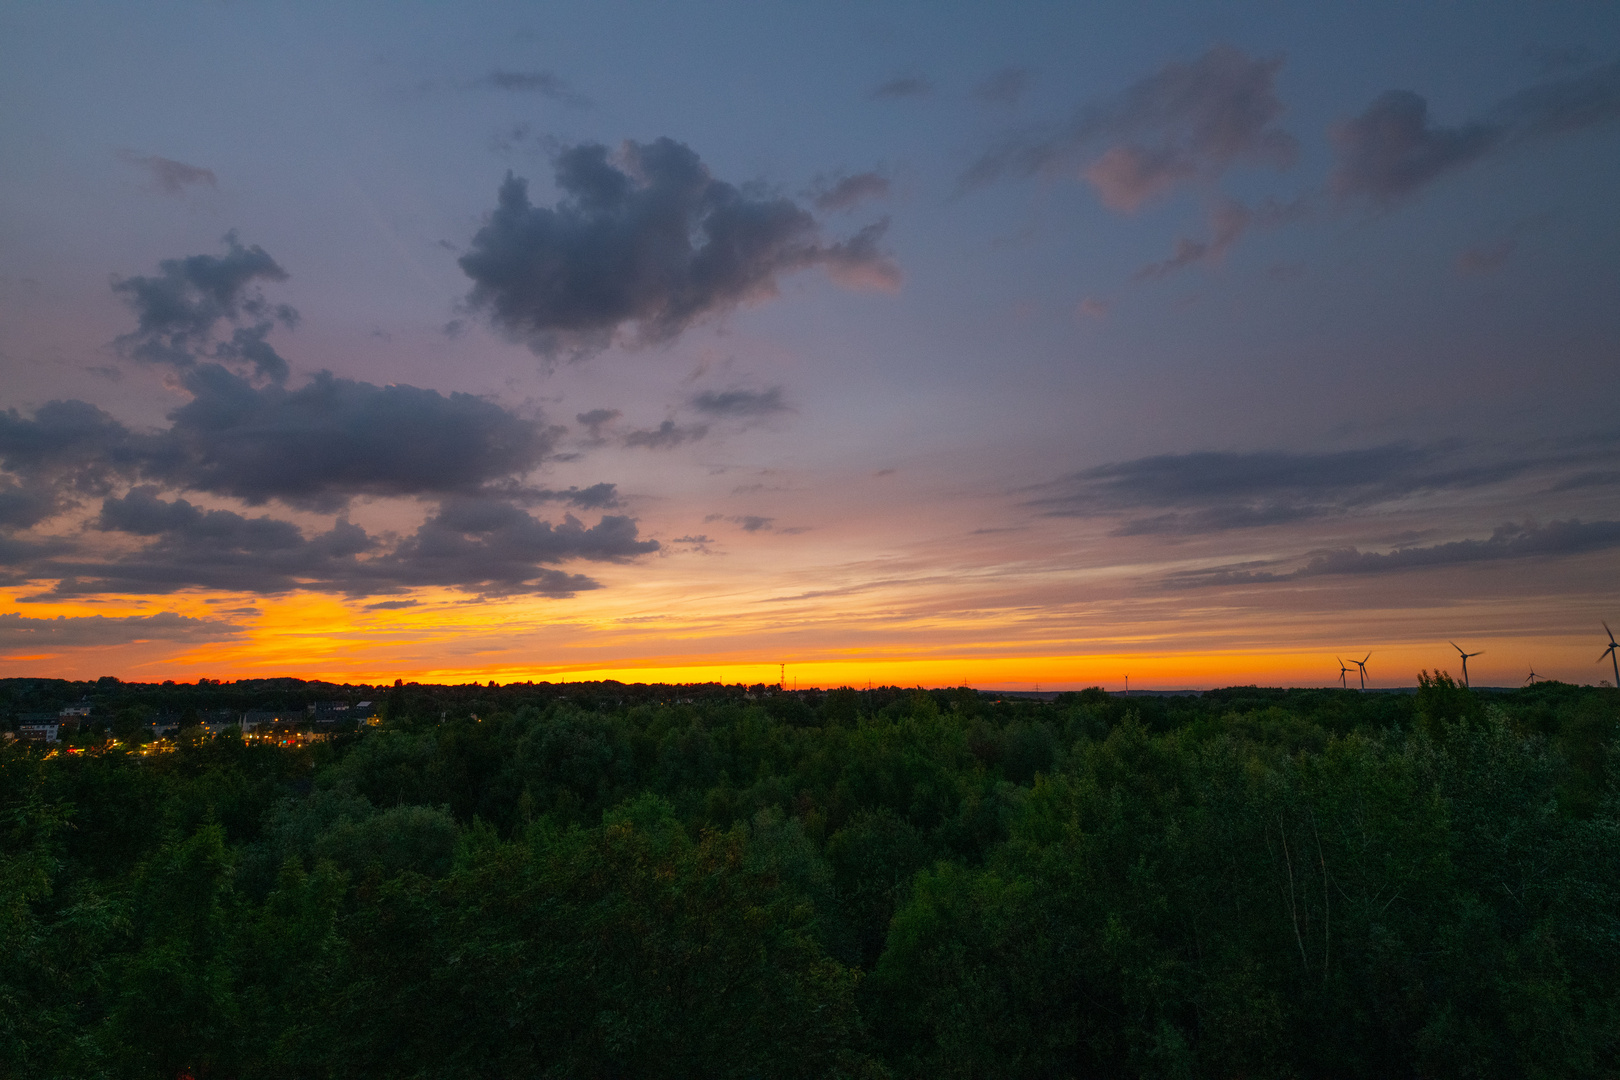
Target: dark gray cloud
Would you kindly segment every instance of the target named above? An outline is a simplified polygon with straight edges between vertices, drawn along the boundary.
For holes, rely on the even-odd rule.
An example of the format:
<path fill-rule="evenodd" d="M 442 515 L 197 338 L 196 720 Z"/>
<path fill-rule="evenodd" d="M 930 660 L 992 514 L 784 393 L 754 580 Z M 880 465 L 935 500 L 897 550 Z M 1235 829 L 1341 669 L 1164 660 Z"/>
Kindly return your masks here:
<path fill-rule="evenodd" d="M 502 91 L 518 93 L 533 93 L 574 107 L 589 107 L 592 103 L 589 98 L 578 92 L 565 80 L 551 71 L 514 71 L 499 69 L 490 72 L 479 84 Z"/>
<path fill-rule="evenodd" d="M 241 627 L 224 620 L 188 617 L 170 611 L 147 616 L 111 617 L 106 616 L 31 618 L 16 614 L 0 614 L 0 649 L 47 647 L 115 646 L 148 641 L 227 641 L 240 637 Z"/>
<path fill-rule="evenodd" d="M 93 524 L 100 531 L 147 539 L 138 549 L 98 559 L 49 558 L 31 567 L 33 578 L 57 578 L 58 585 L 32 600 L 111 593 L 164 594 L 192 587 L 270 594 L 306 589 L 364 595 L 437 585 L 486 594 L 532 593 L 559 597 L 599 586 L 587 577 L 550 568 L 569 561 L 623 562 L 658 550 L 658 541 L 640 539 L 633 519 L 608 514 L 589 527 L 569 513 L 559 525 L 537 519 L 509 501 L 478 496 L 449 498 L 411 535 L 392 544 L 341 518 L 326 532 L 308 536 L 293 523 L 265 516 L 251 518 L 226 510 L 205 510 L 183 499 L 164 500 L 153 487 L 138 487 L 121 497 L 108 497 Z"/>
<path fill-rule="evenodd" d="M 692 150 L 663 137 L 649 144 L 626 143 L 616 156 L 602 145 L 586 144 L 563 151 L 555 161 L 555 180 L 564 197 L 552 208 L 532 206 L 525 181 L 509 174 L 500 190 L 498 206 L 458 262 L 475 284 L 467 301 L 499 327 L 546 358 L 586 356 L 607 346 L 621 330 L 636 327 L 629 341 L 644 344 L 670 341 L 694 322 L 721 315 L 741 304 L 775 295 L 780 275 L 819 265 L 844 285 L 868 286 L 898 279 L 898 268 L 876 248 L 881 228 L 839 244 L 822 244 L 814 217 L 789 199 L 751 196 L 713 177 Z"/>
<path fill-rule="evenodd" d="M 1284 108 L 1273 87 L 1282 58 L 1253 58 L 1235 48 L 1219 44 L 1190 62 L 1172 62 L 1111 99 L 1082 106 L 1066 125 L 1012 136 L 973 163 L 963 180 L 970 187 L 1011 175 L 1024 176 L 1070 169 L 1078 164 L 1105 206 L 1126 213 L 1188 181 L 1216 179 L 1235 163 L 1246 161 L 1281 168 L 1293 163 L 1297 148 L 1294 138 L 1275 125 Z"/>
<path fill-rule="evenodd" d="M 160 261 L 158 275 L 115 279 L 113 290 L 122 295 L 138 317 L 138 329 L 116 340 L 121 351 L 137 360 L 189 368 L 205 358 L 250 365 L 257 375 L 279 382 L 287 379 L 288 365 L 265 340 L 277 321 L 289 327 L 297 323 L 297 311 L 286 305 L 271 305 L 258 286 L 260 282 L 286 280 L 287 274 L 260 246 L 243 246 L 233 231 L 224 238 L 227 251 L 223 256 L 199 255 Z M 221 322 L 235 324 L 230 337 L 217 339 L 214 331 Z"/>
<path fill-rule="evenodd" d="M 27 419 L 14 409 L 0 412 L 0 492 L 0 532 L 28 528 L 77 506 L 82 498 L 104 495 L 139 458 L 138 440 L 110 415 L 85 401 L 49 401 Z"/>
<path fill-rule="evenodd" d="M 873 88 L 867 96 L 872 100 L 890 100 L 926 96 L 932 93 L 933 86 L 930 80 L 922 76 L 908 75 L 894 78 L 886 81 Z"/>
<path fill-rule="evenodd" d="M 552 450 L 563 431 L 474 395 L 353 381 L 322 372 L 295 389 L 275 380 L 262 384 L 212 358 L 224 356 L 261 368 L 254 351 L 264 344 L 261 324 L 237 325 L 229 338 L 216 335 L 217 324 L 269 310 L 253 283 L 285 276 L 266 254 L 227 238 L 228 254 L 165 261 L 158 276 L 118 282 L 142 321 L 125 344 L 175 353 L 180 387 L 192 396 L 156 431 L 133 431 L 102 410 L 82 401 L 51 401 L 30 415 L 0 412 L 0 583 L 56 582 L 28 600 L 107 594 L 164 594 L 191 587 L 271 594 L 309 588 L 358 595 L 431 585 L 485 593 L 532 592 L 557 597 L 597 585 L 588 578 L 553 568 L 570 560 L 618 561 L 657 551 L 657 542 L 639 540 L 633 518 L 607 514 L 591 527 L 569 514 L 559 525 L 533 517 L 524 507 L 558 502 L 582 511 L 615 508 L 620 498 L 611 482 L 557 489 L 532 485 L 526 478 Z M 315 512 L 342 512 L 356 496 L 415 498 L 438 504 L 412 536 L 373 536 L 341 516 L 323 532 L 269 515 L 250 516 L 165 496 L 176 491 L 208 493 L 256 506 L 273 501 Z M 18 535 L 92 497 L 100 500 L 99 513 L 71 538 Z M 702 428 L 664 432 L 664 437 L 701 437 Z M 600 425 L 612 417 L 582 413 Z"/>
<path fill-rule="evenodd" d="M 621 417 L 622 413 L 619 409 L 597 408 L 576 415 L 575 420 L 588 430 L 584 440 L 591 445 L 600 445 L 606 441 L 602 430 Z"/>
<path fill-rule="evenodd" d="M 116 153 L 119 159 L 146 172 L 162 193 L 180 196 L 188 186 L 203 184 L 217 188 L 217 178 L 213 171 L 156 155 L 142 155 L 130 150 L 120 150 Z"/>
<path fill-rule="evenodd" d="M 484 499 L 457 499 L 448 501 L 391 554 L 367 564 L 367 574 L 390 586 L 447 585 L 488 594 L 529 592 L 558 597 L 600 586 L 583 575 L 543 568 L 539 565 L 577 559 L 620 563 L 659 550 L 658 540 L 640 540 L 635 522 L 629 517 L 608 515 L 589 528 L 570 514 L 557 526 L 537 520 L 510 504 Z"/>
<path fill-rule="evenodd" d="M 623 443 L 626 447 L 658 450 L 671 449 L 686 442 L 699 440 L 706 436 L 708 429 L 707 425 L 679 426 L 672 420 L 665 420 L 657 428 L 632 430 L 626 433 L 623 438 Z"/>
<path fill-rule="evenodd" d="M 839 176 L 835 179 L 819 179 L 812 192 L 812 203 L 819 211 L 846 211 L 869 199 L 887 198 L 891 189 L 891 183 L 888 178 L 876 172 L 864 172 L 859 174 Z"/>
<path fill-rule="evenodd" d="M 789 406 L 782 401 L 783 391 L 779 385 L 762 391 L 739 389 L 724 391 L 704 391 L 693 396 L 688 403 L 695 410 L 710 416 L 733 418 L 752 418 L 790 410 Z"/>
<path fill-rule="evenodd" d="M 574 486 L 561 490 L 541 488 L 516 496 L 514 501 L 553 502 L 562 502 L 584 510 L 614 508 L 621 505 L 615 484 L 603 482 L 581 488 Z"/>
<path fill-rule="evenodd" d="M 178 488 L 232 496 L 256 506 L 274 498 L 296 506 L 332 511 L 356 495 L 395 496 L 467 493 L 535 468 L 553 446 L 558 432 L 478 396 L 456 392 L 447 395 L 403 384 L 378 386 L 321 373 L 293 391 L 277 385 L 258 387 L 217 365 L 206 364 L 184 373 L 183 383 L 194 399 L 171 414 L 172 428 L 152 440 L 141 473 Z"/>
<path fill-rule="evenodd" d="M 976 98 L 989 104 L 1004 106 L 1012 106 L 1017 104 L 1028 87 L 1029 74 L 1025 69 L 1017 67 L 1006 67 L 995 72 L 975 87 L 973 93 Z"/>
<path fill-rule="evenodd" d="M 61 501 L 54 490 L 42 485 L 28 486 L 0 476 L 0 532 L 29 528 L 55 515 L 61 508 Z"/>
<path fill-rule="evenodd" d="M 364 610 L 398 610 L 413 607 L 420 603 L 416 600 L 391 600 L 387 601 L 381 601 L 364 605 Z"/>
<path fill-rule="evenodd" d="M 17 478 L 8 484 L 1 476 L 0 519 L 25 516 L 59 512 L 83 496 L 101 496 L 122 481 L 154 481 L 170 488 L 230 496 L 256 506 L 274 499 L 303 508 L 334 512 L 357 496 L 438 496 L 489 491 L 528 501 L 565 501 L 584 509 L 613 505 L 613 486 L 600 484 L 560 492 L 524 486 L 519 477 L 538 466 L 555 444 L 559 431 L 474 395 L 440 392 L 399 384 L 382 387 L 320 373 L 303 387 L 258 386 L 214 363 L 204 363 L 182 372 L 181 383 L 193 399 L 170 414 L 171 426 L 155 433 L 134 433 L 100 409 L 81 401 L 50 401 L 28 419 L 13 410 L 0 412 L 0 467 Z"/>
<path fill-rule="evenodd" d="M 1557 558 L 1620 548 L 1620 521 L 1583 521 L 1573 519 L 1542 524 L 1503 524 L 1487 539 L 1468 539 L 1425 546 L 1398 547 L 1388 552 L 1365 551 L 1352 547 L 1313 553 L 1294 569 L 1267 569 L 1279 564 L 1267 562 L 1176 573 L 1165 580 L 1170 587 L 1192 587 L 1263 584 L 1334 575 L 1366 575 L 1469 564 L 1533 558 Z"/>
<path fill-rule="evenodd" d="M 1564 451 L 1509 454 L 1484 459 L 1456 445 L 1391 444 L 1367 449 L 1317 453 L 1278 451 L 1244 453 L 1212 452 L 1155 456 L 1094 467 L 1032 490 L 1036 497 L 1026 503 L 1051 516 L 1125 517 L 1115 532 L 1120 535 L 1188 535 L 1267 526 L 1350 512 L 1422 492 L 1469 490 L 1564 467 L 1582 456 Z M 1595 448 L 1589 453 L 1613 453 Z"/>
<path fill-rule="evenodd" d="M 356 578 L 360 571 L 359 554 L 376 550 L 379 544 L 360 527 L 340 519 L 330 530 L 308 539 L 295 524 L 265 516 L 249 518 L 231 511 L 202 509 L 183 499 L 168 501 L 159 498 L 157 489 L 143 485 L 120 497 L 108 497 L 93 524 L 99 531 L 146 538 L 149 542 L 136 549 L 104 558 L 55 559 L 32 568 L 35 577 L 57 579 L 56 587 L 32 599 L 112 593 L 165 594 L 192 587 L 263 593 L 287 592 L 312 584 L 329 586 Z"/>
<path fill-rule="evenodd" d="M 1410 90 L 1389 90 L 1374 100 L 1363 113 L 1336 126 L 1331 133 L 1338 158 L 1330 187 L 1341 199 L 1363 199 L 1386 206 L 1415 193 L 1438 178 L 1496 152 L 1620 120 L 1620 65 L 1618 61 L 1581 76 L 1542 82 L 1499 101 L 1484 118 L 1449 127 L 1431 124 L 1426 99 Z"/>

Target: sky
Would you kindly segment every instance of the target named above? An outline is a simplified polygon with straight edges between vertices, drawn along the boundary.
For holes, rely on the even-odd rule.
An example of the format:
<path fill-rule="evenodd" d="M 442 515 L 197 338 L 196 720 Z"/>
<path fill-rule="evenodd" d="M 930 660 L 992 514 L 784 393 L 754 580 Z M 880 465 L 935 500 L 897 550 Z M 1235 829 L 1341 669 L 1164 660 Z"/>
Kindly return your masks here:
<path fill-rule="evenodd" d="M 1286 4 L 471 3 L 7 3 L 0 15 L 0 675 L 159 681 L 291 675 L 348 682 L 590 680 L 1123 689 L 1336 683 L 1408 686 L 1433 669 L 1504 687 L 1536 675 L 1584 683 L 1614 677 L 1594 662 L 1620 601 L 1620 5 L 1599 2 Z"/>

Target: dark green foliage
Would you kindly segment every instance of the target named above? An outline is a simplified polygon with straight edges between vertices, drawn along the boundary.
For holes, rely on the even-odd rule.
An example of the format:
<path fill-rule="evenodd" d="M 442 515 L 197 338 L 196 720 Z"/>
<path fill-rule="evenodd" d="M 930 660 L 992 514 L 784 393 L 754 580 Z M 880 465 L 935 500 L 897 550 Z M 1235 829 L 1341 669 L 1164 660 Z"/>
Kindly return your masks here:
<path fill-rule="evenodd" d="M 29 711 L 90 697 L 116 731 L 149 714 L 348 697 L 380 703 L 386 722 L 292 751 L 188 732 L 174 753 L 0 751 L 0 1075 L 22 1077 L 952 1076 L 969 1077 L 1602 1077 L 1620 1075 L 1620 803 L 1614 764 L 1620 692 L 1551 684 L 1495 694 L 1424 673 L 1417 695 L 1235 688 L 1182 698 L 1120 697 L 1093 689 L 1047 702 L 899 688 L 785 694 L 766 687 L 567 686 L 341 688 L 284 682 L 183 687 L 13 681 L 0 687 Z"/>

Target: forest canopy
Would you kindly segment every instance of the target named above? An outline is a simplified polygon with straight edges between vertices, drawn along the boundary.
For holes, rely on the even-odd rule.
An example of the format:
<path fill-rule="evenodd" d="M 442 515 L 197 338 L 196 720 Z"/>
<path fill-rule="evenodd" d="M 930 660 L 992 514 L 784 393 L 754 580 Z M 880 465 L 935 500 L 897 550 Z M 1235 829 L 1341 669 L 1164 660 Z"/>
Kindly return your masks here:
<path fill-rule="evenodd" d="M 1425 672 L 1417 694 L 1239 687 L 1173 698 L 1081 692 L 1019 699 L 961 689 L 781 691 L 773 687 L 574 685 L 340 687 L 283 680 L 195 685 L 0 681 L 0 712 L 12 720 L 83 701 L 87 714 L 55 744 L 12 740 L 0 752 L 0 1075 L 22 1077 L 1233 1077 L 1603 1077 L 1620 1071 L 1620 692 L 1547 682 L 1513 692 L 1480 692 Z M 306 735 L 270 741 L 209 719 L 271 709 Z"/>

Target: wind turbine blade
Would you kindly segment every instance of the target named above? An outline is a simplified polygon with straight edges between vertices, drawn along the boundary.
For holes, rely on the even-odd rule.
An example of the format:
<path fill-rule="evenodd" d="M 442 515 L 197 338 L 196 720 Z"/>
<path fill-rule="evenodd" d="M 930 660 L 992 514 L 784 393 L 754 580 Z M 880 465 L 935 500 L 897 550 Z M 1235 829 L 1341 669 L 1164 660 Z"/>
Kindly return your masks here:
<path fill-rule="evenodd" d="M 1370 657 L 1371 653 L 1369 652 L 1364 659 L 1358 663 L 1364 663 L 1371 658 Z"/>
<path fill-rule="evenodd" d="M 1458 646 L 1457 646 L 1455 642 L 1449 642 L 1459 653 L 1463 653 L 1463 650 Z"/>
<path fill-rule="evenodd" d="M 1612 631 L 1604 620 L 1603 625 L 1610 638 L 1611 644 L 1615 643 L 1615 639 Z"/>

